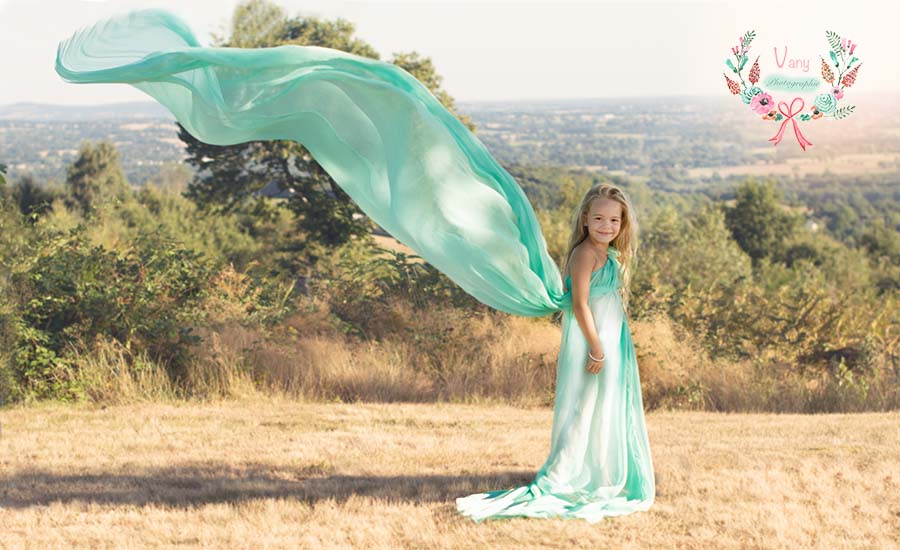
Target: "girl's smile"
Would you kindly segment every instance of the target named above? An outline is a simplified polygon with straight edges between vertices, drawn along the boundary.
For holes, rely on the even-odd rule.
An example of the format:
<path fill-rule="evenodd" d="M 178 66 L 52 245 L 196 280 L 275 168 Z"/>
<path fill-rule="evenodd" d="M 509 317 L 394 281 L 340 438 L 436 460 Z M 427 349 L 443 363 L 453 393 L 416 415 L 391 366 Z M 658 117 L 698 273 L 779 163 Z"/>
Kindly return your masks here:
<path fill-rule="evenodd" d="M 615 238 L 621 227 L 621 208 L 618 202 L 604 198 L 600 198 L 592 201 L 587 214 L 584 218 L 582 222 L 592 236 L 592 240 L 599 241 L 599 244 L 607 244 Z"/>

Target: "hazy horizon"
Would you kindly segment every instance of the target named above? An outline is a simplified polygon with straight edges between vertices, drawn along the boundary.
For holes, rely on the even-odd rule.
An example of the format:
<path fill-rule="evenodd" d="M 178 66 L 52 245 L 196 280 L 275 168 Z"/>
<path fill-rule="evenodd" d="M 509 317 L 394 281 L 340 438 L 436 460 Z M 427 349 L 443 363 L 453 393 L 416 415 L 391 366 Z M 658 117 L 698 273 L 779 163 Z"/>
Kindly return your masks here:
<path fill-rule="evenodd" d="M 555 101 L 564 102 L 568 101 L 644 99 L 665 99 L 682 97 L 696 99 L 706 99 L 732 101 L 726 92 L 725 97 L 720 93 L 672 94 L 636 95 L 605 96 L 563 97 L 542 97 L 467 99 L 453 98 L 458 102 L 472 103 L 505 101 L 525 103 L 530 102 Z M 133 103 L 158 103 L 154 98 L 140 94 L 135 98 L 99 102 L 77 103 L 58 103 L 30 100 L 23 100 L 6 103 L 0 103 L 0 107 L 21 104 L 33 104 L 63 106 L 97 106 Z M 856 91 L 855 95 L 863 97 L 892 97 L 900 91 L 888 90 L 884 91 Z"/>
<path fill-rule="evenodd" d="M 488 2 L 273 0 L 289 14 L 346 19 L 355 25 L 354 36 L 371 44 L 386 61 L 396 52 L 416 51 L 431 58 L 447 92 L 459 102 L 526 101 L 668 97 L 728 97 L 722 74 L 731 47 L 747 29 L 757 31 L 752 53 L 770 59 L 773 47 L 789 47 L 789 56 L 814 60 L 829 49 L 823 31 L 834 30 L 858 43 L 857 55 L 865 64 L 852 93 L 900 93 L 900 68 L 891 53 L 892 24 L 900 15 L 900 6 L 855 1 L 852 13 L 839 1 L 793 2 L 773 9 L 747 10 L 746 3 L 729 1 L 583 2 Z M 222 32 L 238 0 L 199 0 L 189 3 L 178 0 L 0 0 L 0 45 L 7 54 L 0 64 L 15 85 L 0 89 L 0 106 L 26 102 L 62 105 L 97 105 L 149 100 L 149 96 L 125 84 L 75 85 L 62 81 L 53 69 L 57 44 L 81 27 L 132 9 L 152 7 L 168 9 L 186 19 L 202 44 L 209 44 L 212 32 Z M 770 60 L 763 74 L 777 70 Z"/>

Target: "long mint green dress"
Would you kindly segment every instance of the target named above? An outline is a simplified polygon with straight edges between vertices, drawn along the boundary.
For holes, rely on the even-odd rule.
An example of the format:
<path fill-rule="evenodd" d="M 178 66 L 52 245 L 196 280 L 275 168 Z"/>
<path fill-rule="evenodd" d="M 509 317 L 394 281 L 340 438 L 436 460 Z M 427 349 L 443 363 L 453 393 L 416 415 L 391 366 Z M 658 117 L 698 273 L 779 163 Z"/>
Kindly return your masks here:
<path fill-rule="evenodd" d="M 527 485 L 505 490 L 495 490 L 456 499 L 459 512 L 477 520 L 519 516 L 582 518 L 593 524 L 607 516 L 621 515 L 650 508 L 655 494 L 655 480 L 645 424 L 638 369 L 630 332 L 618 290 L 622 285 L 619 273 L 618 251 L 610 246 L 606 263 L 591 275 L 588 302 L 606 359 L 599 373 L 594 375 L 587 370 L 589 346 L 571 309 L 571 290 L 565 294 L 562 310 L 562 337 L 556 375 L 556 393 L 549 455 L 533 480 Z M 571 288 L 571 279 L 566 276 L 566 288 Z"/>
<path fill-rule="evenodd" d="M 72 83 L 128 83 L 166 106 L 187 131 L 206 144 L 227 145 L 260 140 L 293 140 L 302 144 L 345 192 L 377 223 L 485 304 L 511 314 L 540 317 L 562 309 L 563 321 L 550 454 L 531 485 L 476 494 L 456 500 L 460 513 L 477 520 L 515 516 L 583 518 L 592 522 L 608 516 L 649 509 L 656 491 L 633 344 L 617 291 L 620 282 L 615 249 L 611 248 L 608 262 L 591 277 L 590 303 L 607 360 L 597 376 L 587 371 L 587 342 L 571 312 L 571 292 L 564 291 L 560 271 L 549 253 L 533 208 L 519 185 L 477 138 L 416 79 L 396 65 L 327 48 L 295 45 L 256 49 L 202 47 L 184 21 L 169 11 L 149 9 L 129 12 L 84 28 L 59 44 L 55 69 L 62 78 Z"/>

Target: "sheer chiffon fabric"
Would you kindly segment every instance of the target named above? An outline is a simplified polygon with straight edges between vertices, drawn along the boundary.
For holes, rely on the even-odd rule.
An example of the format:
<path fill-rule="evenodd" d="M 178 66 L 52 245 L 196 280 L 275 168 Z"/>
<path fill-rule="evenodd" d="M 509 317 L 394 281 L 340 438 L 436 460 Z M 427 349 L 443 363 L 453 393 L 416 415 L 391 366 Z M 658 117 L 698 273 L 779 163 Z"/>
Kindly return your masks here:
<path fill-rule="evenodd" d="M 302 144 L 368 216 L 475 297 L 495 309 L 522 316 L 542 316 L 560 310 L 564 311 L 551 453 L 534 483 L 527 487 L 458 499 L 459 511 L 473 518 L 558 515 L 591 519 L 647 508 L 652 503 L 654 482 L 633 345 L 616 291 L 618 280 L 614 248 L 606 265 L 592 276 L 591 305 L 608 360 L 598 376 L 586 372 L 587 344 L 571 314 L 571 293 L 564 290 L 560 272 L 550 254 L 531 205 L 518 183 L 490 154 L 483 144 L 416 79 L 394 64 L 317 46 L 284 46 L 256 49 L 202 47 L 184 21 L 164 9 L 135 10 L 91 25 L 58 44 L 56 72 L 72 83 L 128 83 L 162 103 L 194 137 L 209 144 L 228 145 L 261 140 L 293 140 Z"/>

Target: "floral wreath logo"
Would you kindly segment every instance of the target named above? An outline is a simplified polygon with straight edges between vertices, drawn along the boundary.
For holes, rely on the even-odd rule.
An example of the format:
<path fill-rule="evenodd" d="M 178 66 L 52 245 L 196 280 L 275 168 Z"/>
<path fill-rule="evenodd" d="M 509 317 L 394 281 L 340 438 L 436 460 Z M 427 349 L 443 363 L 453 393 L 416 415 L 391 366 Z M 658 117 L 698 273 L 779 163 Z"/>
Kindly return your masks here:
<path fill-rule="evenodd" d="M 807 146 L 813 145 L 801 132 L 797 121 L 807 122 L 825 117 L 836 119 L 842 119 L 850 115 L 856 107 L 853 105 L 838 107 L 838 103 L 844 96 L 844 89 L 853 85 L 857 77 L 858 70 L 862 63 L 853 54 L 858 44 L 842 38 L 835 32 L 826 31 L 826 37 L 831 48 L 828 53 L 831 63 L 821 56 L 821 80 L 831 86 L 831 91 L 817 94 L 808 114 L 802 112 L 805 106 L 804 100 L 800 97 L 796 97 L 788 104 L 784 101 L 779 102 L 777 111 L 772 96 L 756 85 L 760 80 L 759 55 L 752 66 L 747 77 L 749 86 L 745 81 L 741 73 L 749 57 L 749 47 L 756 35 L 755 31 L 751 30 L 739 38 L 739 45 L 731 48 L 735 61 L 729 58 L 725 62 L 728 67 L 737 77 L 739 82 L 731 79 L 724 73 L 728 88 L 732 94 L 737 95 L 757 114 L 762 115 L 763 120 L 782 122 L 779 130 L 770 140 L 775 146 L 782 140 L 788 121 L 792 122 L 795 135 L 801 147 L 805 152 Z M 835 79 L 835 70 L 839 75 Z M 777 47 L 775 51 L 777 63 Z M 800 106 L 795 109 L 798 101 Z"/>

